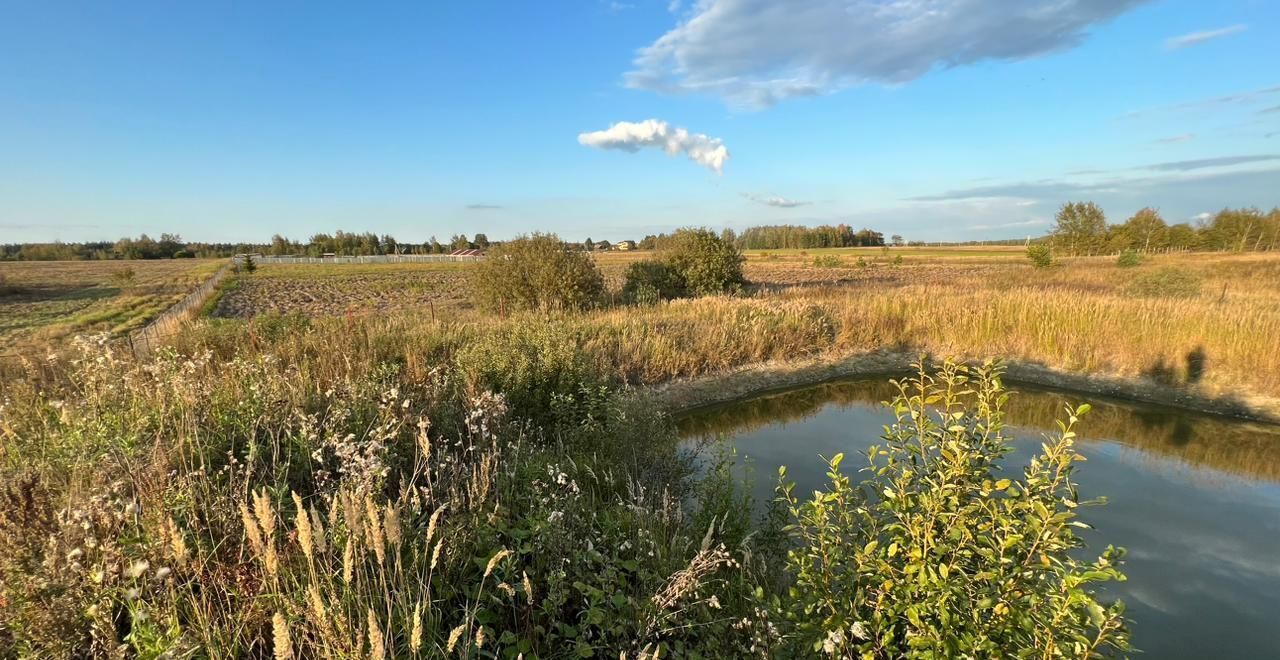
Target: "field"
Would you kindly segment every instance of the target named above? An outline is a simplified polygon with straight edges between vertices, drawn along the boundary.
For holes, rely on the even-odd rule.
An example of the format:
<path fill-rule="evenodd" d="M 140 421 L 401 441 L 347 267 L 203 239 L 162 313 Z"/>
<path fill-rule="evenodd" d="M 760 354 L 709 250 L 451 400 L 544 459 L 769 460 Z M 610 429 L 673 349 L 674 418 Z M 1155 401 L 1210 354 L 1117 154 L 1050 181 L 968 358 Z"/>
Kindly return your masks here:
<path fill-rule="evenodd" d="M 453 311 L 470 308 L 465 281 L 465 263 L 426 263 L 386 265 L 261 265 L 253 274 L 242 274 L 222 296 L 211 314 L 217 318 L 249 318 L 261 314 L 299 313 L 310 316 L 334 316 L 350 313 L 429 312 L 434 307 Z"/>
<path fill-rule="evenodd" d="M 260 265 L 229 280 L 213 312 L 143 362 L 105 346 L 52 360 L 38 378 L 0 379 L 0 641 L 24 656 L 106 655 L 123 643 L 140 657 L 199 656 L 202 649 L 220 649 L 226 657 L 613 657 L 620 648 L 648 656 L 803 657 L 830 638 L 807 624 L 827 566 L 803 562 L 830 538 L 840 538 L 841 565 L 876 568 L 856 590 L 885 596 L 865 602 L 885 624 L 873 633 L 898 640 L 904 630 L 944 656 L 956 626 L 1002 636 L 998 600 L 1043 623 L 1018 642 L 1051 657 L 1085 630 L 1097 644 L 1123 645 L 1119 615 L 1062 586 L 1079 580 L 1115 577 L 1109 556 L 1083 564 L 1068 526 L 1075 514 L 1070 438 L 1051 439 L 1032 476 L 1002 472 L 1026 497 L 991 500 L 989 415 L 1000 391 L 986 373 L 950 366 L 925 396 L 899 402 L 905 411 L 977 383 L 984 393 L 972 406 L 955 447 L 984 447 L 952 471 L 932 448 L 930 463 L 867 487 L 911 506 L 919 528 L 902 532 L 898 511 L 852 512 L 874 532 L 825 517 L 828 510 L 793 500 L 776 518 L 756 519 L 730 473 L 683 454 L 672 421 L 630 390 L 749 366 L 843 359 L 879 350 L 972 358 L 1001 357 L 1069 372 L 1113 376 L 1243 402 L 1279 400 L 1280 260 L 1272 255 L 1168 254 L 1125 269 L 1112 258 L 1074 259 L 1036 270 L 1017 251 L 931 250 L 748 253 L 742 292 L 644 305 L 622 305 L 617 292 L 628 264 L 651 253 L 596 255 L 611 291 L 601 305 L 577 312 L 486 314 L 471 306 L 467 265 Z M 988 530 L 944 557 L 926 586 L 904 568 L 916 538 L 936 533 L 934 524 Z M 963 501 L 1008 502 L 1001 510 L 951 509 L 931 485 L 964 490 Z M 952 624 L 931 628 L 910 605 L 928 602 Z M 990 536 L 1021 568 L 982 560 Z M 166 262 L 174 279 L 197 280 L 201 264 Z M 1042 603 L 1068 603 L 1077 608 L 1066 627 Z M 82 290 L 110 289 L 111 270 L 96 271 Z M 920 433 L 898 443 L 913 448 L 943 436 Z M 859 501 L 835 482 L 831 501 Z M 45 273 L 75 282 L 66 264 Z M 1008 599 L 1010 583 L 1036 599 Z"/>
<path fill-rule="evenodd" d="M 1071 372 L 1154 381 L 1211 396 L 1280 399 L 1280 356 L 1272 348 L 1280 330 L 1280 258 L 1267 254 L 1177 254 L 1148 257 L 1140 267 L 1120 268 L 1113 257 L 1075 258 L 1046 269 L 1033 269 L 1020 250 L 996 248 L 903 248 L 748 252 L 744 272 L 749 282 L 745 296 L 673 302 L 651 307 L 610 307 L 558 319 L 575 332 L 587 356 L 621 381 L 639 386 L 706 374 L 757 362 L 845 356 L 876 350 L 918 351 L 976 359 L 998 356 Z M 259 315 L 296 313 L 319 320 L 328 317 L 362 318 L 410 336 L 433 331 L 429 320 L 464 321 L 479 333 L 547 319 L 487 317 L 475 311 L 468 297 L 466 264 L 262 266 L 254 273 L 240 276 L 217 306 L 214 316 L 248 318 Z M 635 252 L 595 255 L 614 302 L 628 264 L 653 253 Z"/>
<path fill-rule="evenodd" d="M 133 261 L 0 262 L 0 345 L 15 352 L 40 348 L 79 333 L 105 332 L 120 334 L 139 328 L 200 284 L 226 262 L 222 260 L 137 260 Z"/>

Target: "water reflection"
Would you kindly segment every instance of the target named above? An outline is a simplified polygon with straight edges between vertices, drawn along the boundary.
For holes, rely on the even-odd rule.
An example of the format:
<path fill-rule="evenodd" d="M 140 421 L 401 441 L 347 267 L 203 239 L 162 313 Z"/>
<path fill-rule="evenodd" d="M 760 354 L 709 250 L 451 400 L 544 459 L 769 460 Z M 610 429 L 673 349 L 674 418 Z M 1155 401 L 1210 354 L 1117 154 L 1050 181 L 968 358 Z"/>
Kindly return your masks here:
<path fill-rule="evenodd" d="M 1135 644 L 1153 658 L 1280 657 L 1280 635 L 1273 624 L 1280 613 L 1280 427 L 1238 422 L 1159 407 L 1126 403 L 1017 385 L 1006 419 L 1016 440 L 1010 464 L 1025 463 L 1066 402 L 1090 402 L 1095 408 L 1082 423 L 1080 451 L 1089 459 L 1079 470 L 1082 497 L 1108 496 L 1109 505 L 1085 511 L 1084 518 L 1099 528 L 1085 538 L 1093 549 L 1111 543 L 1129 548 L 1128 581 L 1113 588 L 1131 606 Z M 800 493 L 823 486 L 824 468 L 817 456 L 846 452 L 846 464 L 852 471 L 864 464 L 854 455 L 877 441 L 881 429 L 893 416 L 878 404 L 896 392 L 884 379 L 828 384 L 700 411 L 679 421 L 689 442 L 727 437 L 752 468 L 751 489 L 758 502 L 771 498 L 777 467 L 785 464 Z"/>

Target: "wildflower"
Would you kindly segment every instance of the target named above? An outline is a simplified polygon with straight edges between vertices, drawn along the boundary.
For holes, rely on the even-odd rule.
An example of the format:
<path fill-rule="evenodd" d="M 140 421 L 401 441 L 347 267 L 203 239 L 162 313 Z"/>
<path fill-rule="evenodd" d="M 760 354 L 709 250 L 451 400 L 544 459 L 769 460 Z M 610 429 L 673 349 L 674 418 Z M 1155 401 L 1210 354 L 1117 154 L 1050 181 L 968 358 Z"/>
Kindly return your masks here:
<path fill-rule="evenodd" d="M 130 578 L 136 579 L 142 576 L 149 568 L 149 562 L 145 560 L 139 560 L 130 565 L 125 574 Z"/>

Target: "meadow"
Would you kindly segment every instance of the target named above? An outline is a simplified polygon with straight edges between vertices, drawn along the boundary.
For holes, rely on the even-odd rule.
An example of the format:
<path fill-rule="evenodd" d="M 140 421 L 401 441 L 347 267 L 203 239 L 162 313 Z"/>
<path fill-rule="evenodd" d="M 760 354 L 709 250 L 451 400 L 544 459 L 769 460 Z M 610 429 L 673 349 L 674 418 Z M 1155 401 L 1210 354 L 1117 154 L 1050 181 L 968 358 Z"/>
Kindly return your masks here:
<path fill-rule="evenodd" d="M 1116 375 L 1219 396 L 1280 397 L 1280 361 L 1269 338 L 1280 335 L 1280 260 L 1270 255 L 1165 255 L 1123 269 L 1111 257 L 1076 258 L 1039 270 L 1017 253 L 981 256 L 813 251 L 748 254 L 745 286 L 729 294 L 627 305 L 620 285 L 641 254 L 593 254 L 605 281 L 603 300 L 580 310 L 485 312 L 468 300 L 467 267 L 261 265 L 230 280 L 214 309 L 245 305 L 236 318 L 204 318 L 141 362 L 98 340 L 79 339 L 37 373 L 0 382 L 0 646 L 19 656 L 258 657 L 750 657 L 987 655 L 1018 647 L 1046 657 L 1086 657 L 1126 648 L 1123 607 L 1095 596 L 1091 583 L 1119 579 L 1119 551 L 1081 548 L 1072 526 L 1083 512 L 1072 482 L 1074 424 L 1088 422 L 1085 408 L 1061 412 L 1065 428 L 1023 469 L 996 475 L 992 457 L 1005 454 L 1000 367 L 926 366 L 892 395 L 898 416 L 863 483 L 849 481 L 832 457 L 831 484 L 814 496 L 791 493 L 785 480 L 763 520 L 723 463 L 686 454 L 670 416 L 634 394 L 640 388 L 762 364 L 834 359 L 881 351 L 1034 362 L 1066 371 Z M 925 553 L 918 539 L 949 539 Z"/>
<path fill-rule="evenodd" d="M 141 327 L 199 285 L 224 264 L 224 260 L 173 260 L 26 262 L 0 262 L 0 345 L 3 353 L 37 351 L 76 335 L 103 332 L 117 336 Z"/>

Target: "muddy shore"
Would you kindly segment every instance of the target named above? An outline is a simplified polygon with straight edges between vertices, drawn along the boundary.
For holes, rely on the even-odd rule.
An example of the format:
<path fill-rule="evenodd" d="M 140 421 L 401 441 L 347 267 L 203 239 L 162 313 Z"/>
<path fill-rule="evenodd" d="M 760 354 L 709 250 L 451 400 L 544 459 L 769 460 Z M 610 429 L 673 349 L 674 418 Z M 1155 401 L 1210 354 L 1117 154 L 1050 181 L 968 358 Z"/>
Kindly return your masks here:
<path fill-rule="evenodd" d="M 717 374 L 677 380 L 636 391 L 636 396 L 675 415 L 686 413 L 700 408 L 748 399 L 763 395 L 842 379 L 882 376 L 887 378 L 909 374 L 919 354 L 877 351 L 845 357 L 823 357 L 794 362 L 774 362 L 749 365 Z M 1280 423 L 1280 399 L 1243 394 L 1227 396 L 1203 391 L 1195 386 L 1173 385 L 1148 379 L 1066 372 L 1037 364 L 1006 361 L 1005 381 L 1173 407 L 1205 413 L 1267 423 Z"/>

